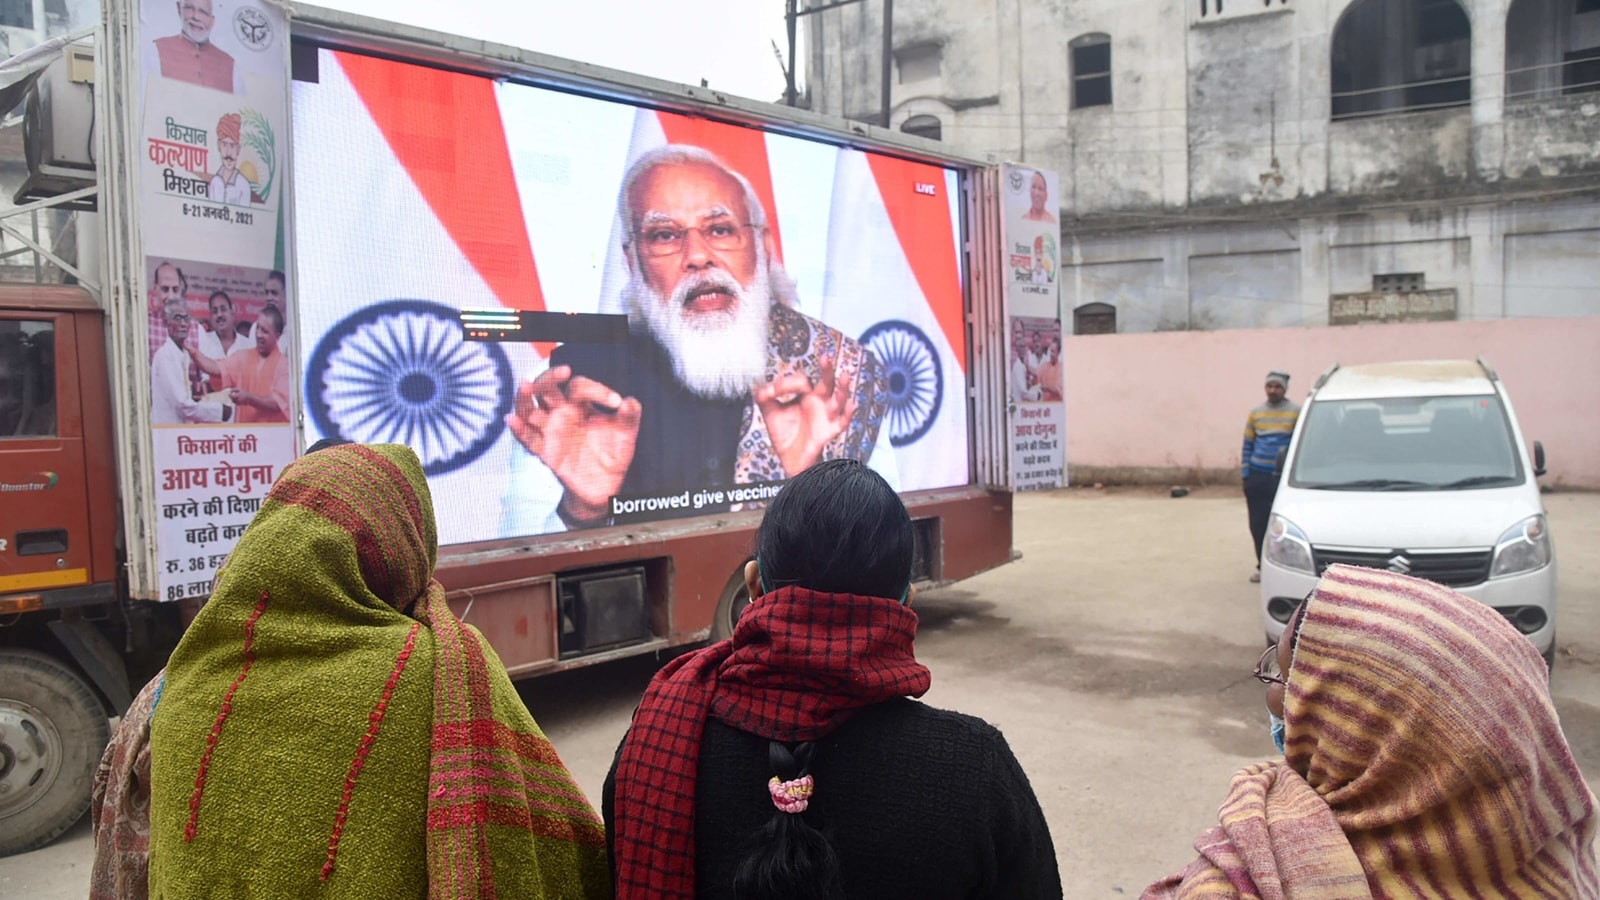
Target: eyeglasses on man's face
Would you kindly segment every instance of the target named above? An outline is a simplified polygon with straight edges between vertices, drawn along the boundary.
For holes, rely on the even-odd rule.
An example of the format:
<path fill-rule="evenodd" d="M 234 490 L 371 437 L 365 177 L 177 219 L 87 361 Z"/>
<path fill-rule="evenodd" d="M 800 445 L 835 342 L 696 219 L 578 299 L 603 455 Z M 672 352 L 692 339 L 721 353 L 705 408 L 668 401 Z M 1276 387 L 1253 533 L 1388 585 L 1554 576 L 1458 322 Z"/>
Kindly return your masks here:
<path fill-rule="evenodd" d="M 1268 647 L 1258 661 L 1253 671 L 1253 676 L 1264 684 L 1273 684 L 1286 685 L 1286 680 L 1279 666 L 1278 653 L 1278 644 L 1274 643 Z"/>
<path fill-rule="evenodd" d="M 698 233 L 703 241 L 714 251 L 735 251 L 744 249 L 747 244 L 747 230 L 756 226 L 727 221 L 712 223 L 697 227 L 686 227 L 665 224 L 646 226 L 637 231 L 639 246 L 643 254 L 654 257 L 663 257 L 677 255 L 685 249 L 690 232 Z"/>

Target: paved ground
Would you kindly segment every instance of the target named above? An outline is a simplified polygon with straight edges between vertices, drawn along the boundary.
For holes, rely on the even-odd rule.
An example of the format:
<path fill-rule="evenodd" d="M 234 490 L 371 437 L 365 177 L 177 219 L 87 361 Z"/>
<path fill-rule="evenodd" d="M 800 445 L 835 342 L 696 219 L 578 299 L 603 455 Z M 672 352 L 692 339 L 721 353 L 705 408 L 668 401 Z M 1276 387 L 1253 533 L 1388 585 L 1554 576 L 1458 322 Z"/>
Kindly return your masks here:
<path fill-rule="evenodd" d="M 1018 498 L 1017 542 L 1023 561 L 918 599 L 923 621 L 917 652 L 935 673 L 928 701 L 982 716 L 1002 727 L 1034 784 L 1051 826 L 1069 898 L 1135 897 L 1145 883 L 1189 861 L 1192 837 L 1211 822 L 1234 769 L 1271 753 L 1260 686 L 1248 674 L 1262 646 L 1243 505 L 1238 493 L 1214 488 L 1179 500 L 1151 492 L 1074 490 Z M 1600 495 L 1547 496 L 1561 564 L 1561 651 L 1551 684 L 1568 736 L 1591 784 L 1600 776 Z M 610 758 L 654 663 L 638 660 L 528 683 L 522 693 L 592 798 L 596 798 Z M 0 896 L 47 900 L 84 897 L 91 847 L 82 824 L 52 848 L 0 861 Z"/>

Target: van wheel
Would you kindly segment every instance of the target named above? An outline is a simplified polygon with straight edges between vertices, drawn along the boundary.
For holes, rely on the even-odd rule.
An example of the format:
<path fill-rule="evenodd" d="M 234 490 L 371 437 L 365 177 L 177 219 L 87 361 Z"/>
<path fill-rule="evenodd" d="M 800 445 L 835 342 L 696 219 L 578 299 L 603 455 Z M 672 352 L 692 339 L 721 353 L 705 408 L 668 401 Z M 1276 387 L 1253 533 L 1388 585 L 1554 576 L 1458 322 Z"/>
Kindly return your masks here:
<path fill-rule="evenodd" d="M 0 651 L 0 857 L 29 851 L 46 845 L 74 825 L 89 807 L 95 773 L 111 733 L 106 710 L 85 680 L 67 666 L 44 654 L 28 650 L 4 649 Z"/>
<path fill-rule="evenodd" d="M 744 564 L 740 564 L 731 578 L 720 599 L 711 631 L 711 640 L 715 642 L 730 638 L 739 618 L 752 601 L 744 578 Z"/>

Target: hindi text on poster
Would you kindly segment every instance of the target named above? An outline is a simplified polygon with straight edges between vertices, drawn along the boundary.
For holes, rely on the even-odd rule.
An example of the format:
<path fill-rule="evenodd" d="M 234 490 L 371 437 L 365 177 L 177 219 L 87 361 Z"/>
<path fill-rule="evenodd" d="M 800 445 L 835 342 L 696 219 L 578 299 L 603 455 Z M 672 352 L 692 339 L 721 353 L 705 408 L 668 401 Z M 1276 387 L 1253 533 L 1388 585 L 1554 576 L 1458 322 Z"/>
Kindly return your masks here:
<path fill-rule="evenodd" d="M 257 511 L 282 466 L 294 456 L 292 428 L 241 425 L 154 429 L 161 592 L 163 601 L 208 596 L 214 576 Z"/>

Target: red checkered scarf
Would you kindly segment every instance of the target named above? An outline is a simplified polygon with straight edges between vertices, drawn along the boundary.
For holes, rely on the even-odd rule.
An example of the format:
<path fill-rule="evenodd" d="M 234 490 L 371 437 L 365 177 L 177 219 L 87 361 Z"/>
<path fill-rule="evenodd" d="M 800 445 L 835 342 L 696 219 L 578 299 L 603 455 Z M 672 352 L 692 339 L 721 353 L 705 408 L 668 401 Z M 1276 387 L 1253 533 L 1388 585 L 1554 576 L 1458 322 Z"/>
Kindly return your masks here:
<path fill-rule="evenodd" d="M 614 839 L 617 898 L 692 898 L 694 894 L 694 811 L 700 746 L 708 716 L 746 732 L 779 742 L 809 742 L 830 733 L 859 709 L 897 697 L 923 695 L 931 684 L 931 674 L 912 656 L 917 616 L 898 601 L 788 587 L 763 596 L 741 617 L 732 639 L 672 662 L 655 676 L 636 713 L 616 770 Z"/>

